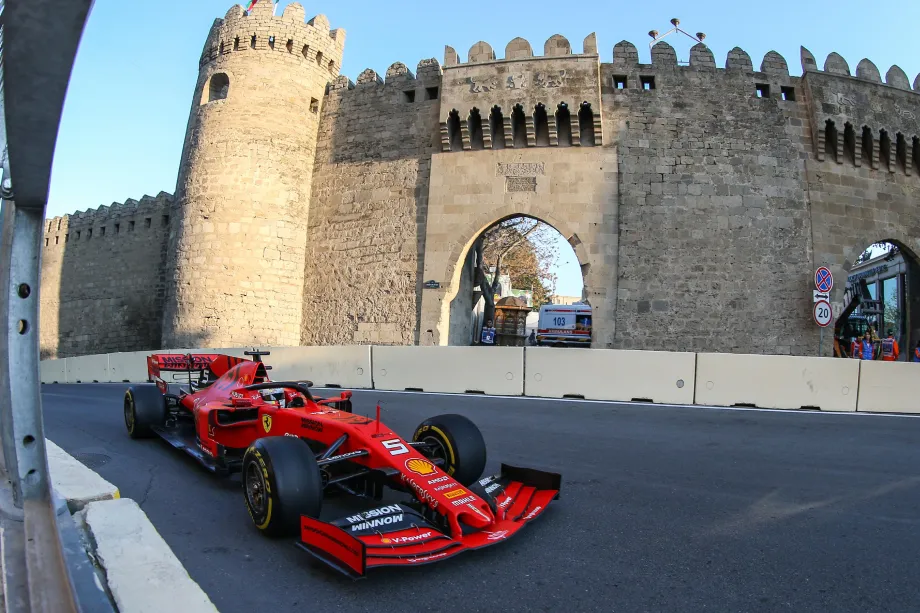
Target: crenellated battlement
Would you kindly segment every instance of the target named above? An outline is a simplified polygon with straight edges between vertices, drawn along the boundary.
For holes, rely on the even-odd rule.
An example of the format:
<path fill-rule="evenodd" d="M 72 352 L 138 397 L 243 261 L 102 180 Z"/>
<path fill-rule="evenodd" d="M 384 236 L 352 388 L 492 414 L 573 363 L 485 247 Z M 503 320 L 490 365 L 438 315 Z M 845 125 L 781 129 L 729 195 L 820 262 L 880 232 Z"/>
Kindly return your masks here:
<path fill-rule="evenodd" d="M 379 87 L 395 87 L 407 92 L 414 91 L 419 88 L 432 88 L 436 91 L 427 91 L 425 99 L 434 100 L 438 98 L 438 91 L 442 74 L 441 66 L 435 58 L 421 60 L 418 64 L 414 73 L 404 64 L 400 62 L 395 62 L 387 69 L 385 77 L 381 77 L 375 70 L 368 68 L 361 72 L 355 82 L 343 75 L 338 76 L 327 88 L 327 93 L 355 90 L 362 91 Z"/>
<path fill-rule="evenodd" d="M 216 19 L 207 38 L 200 60 L 200 67 L 225 56 L 236 53 L 271 52 L 286 54 L 299 59 L 305 63 L 314 63 L 327 70 L 333 79 L 339 74 L 346 36 L 344 28 L 331 30 L 328 18 L 320 14 L 307 21 L 304 7 L 298 3 L 288 4 L 281 15 L 275 15 L 272 2 L 256 3 L 251 12 L 246 12 L 241 5 L 234 5 L 223 19 Z"/>
<path fill-rule="evenodd" d="M 557 59 L 569 56 L 598 56 L 596 36 L 594 32 L 583 40 L 583 54 L 573 54 L 571 43 L 564 36 L 557 34 L 549 38 L 544 45 L 544 52 L 542 56 L 535 55 L 530 43 L 526 39 L 518 37 L 509 42 L 505 49 L 504 58 L 498 59 L 490 44 L 481 40 L 471 47 L 468 53 L 466 62 L 461 61 L 455 49 L 449 46 L 445 46 L 444 68 L 448 68 L 456 66 L 496 62 L 504 62 L 540 58 L 552 58 Z"/>
<path fill-rule="evenodd" d="M 46 248 L 62 247 L 72 241 L 114 237 L 118 235 L 139 231 L 168 227 L 170 214 L 174 199 L 173 195 L 166 192 L 160 192 L 155 198 L 145 194 L 140 200 L 128 199 L 123 203 L 114 202 L 110 205 L 102 205 L 96 208 L 46 219 L 44 229 Z"/>

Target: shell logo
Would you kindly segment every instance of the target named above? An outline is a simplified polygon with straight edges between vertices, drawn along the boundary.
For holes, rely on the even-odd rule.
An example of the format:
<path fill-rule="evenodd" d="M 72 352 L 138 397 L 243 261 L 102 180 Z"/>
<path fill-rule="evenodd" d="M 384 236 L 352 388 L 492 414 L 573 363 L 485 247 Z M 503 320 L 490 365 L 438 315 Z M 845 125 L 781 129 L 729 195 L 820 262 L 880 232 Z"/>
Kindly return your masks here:
<path fill-rule="evenodd" d="M 435 466 L 428 461 L 416 458 L 413 458 L 406 460 L 405 465 L 407 469 L 421 476 L 429 476 L 435 474 L 436 470 Z"/>

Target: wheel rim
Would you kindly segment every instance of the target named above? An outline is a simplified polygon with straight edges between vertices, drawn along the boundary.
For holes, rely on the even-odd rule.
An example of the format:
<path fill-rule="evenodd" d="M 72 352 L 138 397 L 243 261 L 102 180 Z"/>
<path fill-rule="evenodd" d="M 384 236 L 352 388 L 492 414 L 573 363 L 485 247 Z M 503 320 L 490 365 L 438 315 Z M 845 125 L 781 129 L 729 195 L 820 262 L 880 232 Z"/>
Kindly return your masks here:
<path fill-rule="evenodd" d="M 246 477 L 246 492 L 247 500 L 254 513 L 258 515 L 263 515 L 266 511 L 267 500 L 265 484 L 263 475 L 259 467 L 256 462 L 252 462 L 247 466 Z"/>
<path fill-rule="evenodd" d="M 129 432 L 133 430 L 135 418 L 134 417 L 133 403 L 130 395 L 126 395 L 124 402 L 124 418 L 126 426 Z"/>
<path fill-rule="evenodd" d="M 442 441 L 438 437 L 430 436 L 422 439 L 422 442 L 426 443 L 432 451 L 430 457 L 433 459 L 442 459 L 444 462 L 445 469 L 450 469 L 447 451 Z"/>

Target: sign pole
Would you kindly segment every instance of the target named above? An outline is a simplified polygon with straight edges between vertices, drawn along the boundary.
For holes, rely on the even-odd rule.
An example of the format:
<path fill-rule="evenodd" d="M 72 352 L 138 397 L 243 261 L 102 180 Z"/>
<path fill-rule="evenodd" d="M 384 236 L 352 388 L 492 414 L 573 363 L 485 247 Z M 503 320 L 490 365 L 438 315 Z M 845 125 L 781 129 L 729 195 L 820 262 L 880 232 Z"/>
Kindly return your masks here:
<path fill-rule="evenodd" d="M 822 327 L 820 328 L 819 341 L 819 356 L 817 357 L 823 357 L 823 342 L 824 328 Z"/>

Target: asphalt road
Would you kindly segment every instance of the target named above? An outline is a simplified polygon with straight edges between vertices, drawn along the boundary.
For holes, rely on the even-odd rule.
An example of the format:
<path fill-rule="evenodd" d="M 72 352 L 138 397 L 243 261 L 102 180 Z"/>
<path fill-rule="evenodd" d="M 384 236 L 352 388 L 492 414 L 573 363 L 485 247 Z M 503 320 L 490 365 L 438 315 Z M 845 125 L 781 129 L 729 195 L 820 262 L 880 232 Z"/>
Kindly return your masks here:
<path fill-rule="evenodd" d="M 424 567 L 380 570 L 356 583 L 323 567 L 288 542 L 269 540 L 256 533 L 246 512 L 238 477 L 220 481 L 161 440 L 133 441 L 126 435 L 122 415 L 123 385 L 45 385 L 43 391 L 46 435 L 120 488 L 123 496 L 137 500 L 178 557 L 222 612 L 353 611 L 745 611 L 906 611 L 920 608 L 920 418 L 728 410 L 414 394 L 354 393 L 355 413 L 370 414 L 378 398 L 384 403 L 383 420 L 406 437 L 423 418 L 448 411 L 468 415 L 481 427 L 489 449 L 488 475 L 503 461 L 562 472 L 562 497 L 537 521 L 506 543 Z M 354 507 L 325 506 L 323 517 L 336 517 Z"/>

